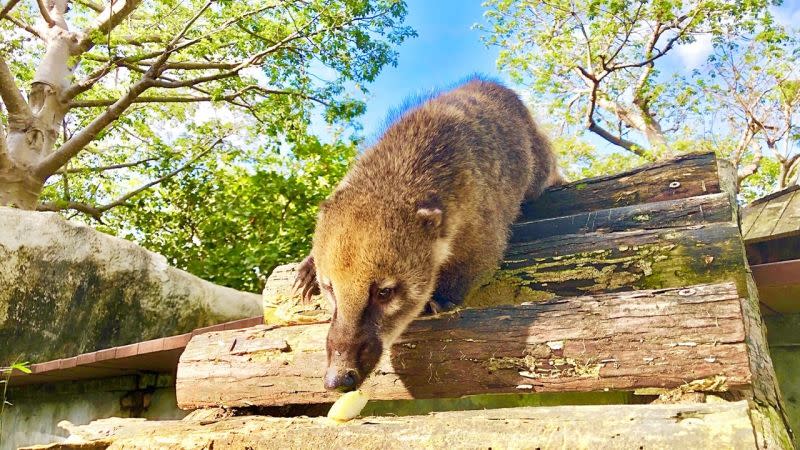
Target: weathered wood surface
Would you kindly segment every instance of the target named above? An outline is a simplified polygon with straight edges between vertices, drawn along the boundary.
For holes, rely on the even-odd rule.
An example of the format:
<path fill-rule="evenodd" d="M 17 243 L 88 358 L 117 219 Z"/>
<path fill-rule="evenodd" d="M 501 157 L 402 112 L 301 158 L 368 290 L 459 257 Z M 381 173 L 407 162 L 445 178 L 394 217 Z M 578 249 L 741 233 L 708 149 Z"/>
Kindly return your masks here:
<path fill-rule="evenodd" d="M 284 324 L 318 322 L 330 319 L 327 301 L 320 295 L 315 296 L 308 302 L 304 302 L 299 295 L 294 295 L 293 288 L 296 277 L 297 262 L 276 267 L 268 278 L 263 291 L 262 305 L 265 324 Z"/>
<path fill-rule="evenodd" d="M 136 424 L 113 435 L 81 444 L 66 444 L 34 447 L 38 449 L 214 449 L 273 448 L 288 449 L 385 449 L 389 448 L 438 449 L 514 448 L 623 449 L 756 449 L 756 444 L 746 401 L 733 403 L 660 405 L 568 406 L 435 413 L 425 416 L 389 417 L 368 417 L 337 425 L 324 418 L 277 418 L 261 416 L 234 417 L 213 422 L 168 421 L 158 427 L 138 430 Z"/>
<path fill-rule="evenodd" d="M 708 225 L 670 229 L 642 230 L 625 232 L 554 236 L 526 243 L 513 244 L 507 251 L 500 269 L 484 285 L 473 290 L 465 301 L 468 306 L 483 306 L 545 300 L 557 296 L 569 296 L 630 290 L 679 287 L 693 284 L 736 281 L 744 285 L 745 266 L 741 256 L 741 240 L 735 223 L 716 223 Z"/>
<path fill-rule="evenodd" d="M 662 161 L 618 174 L 581 180 L 551 189 L 535 201 L 523 204 L 521 220 L 532 220 L 544 218 L 564 216 L 578 213 L 659 201 L 679 199 L 720 192 L 717 170 L 716 159 L 713 153 L 684 155 L 672 160 Z"/>
<path fill-rule="evenodd" d="M 521 220 L 512 225 L 511 244 L 535 240 L 560 235 L 640 230 L 645 229 L 672 228 L 720 222 L 730 222 L 732 216 L 729 197 L 723 193 L 719 193 L 676 200 L 671 200 L 612 208 L 600 211 L 588 211 L 566 216 L 528 221 Z"/>
<path fill-rule="evenodd" d="M 473 290 L 465 301 L 465 306 L 487 306 L 545 300 L 557 296 L 570 296 L 630 290 L 679 287 L 694 284 L 736 281 L 743 287 L 746 268 L 742 257 L 742 245 L 737 224 L 730 222 L 672 228 L 648 229 L 610 233 L 602 232 L 553 236 L 533 241 L 511 244 L 499 269 L 481 286 Z M 290 295 L 296 264 L 278 267 L 269 278 L 264 293 L 264 316 L 275 318 L 266 323 L 278 323 L 329 319 L 326 301 L 317 295 L 309 305 L 300 304 L 299 299 Z M 714 214 L 723 214 L 723 208 Z"/>
<path fill-rule="evenodd" d="M 800 234 L 800 187 L 796 185 L 758 200 L 743 209 L 742 222 L 742 234 L 747 244 L 762 241 Z"/>
<path fill-rule="evenodd" d="M 657 291 L 643 291 L 557 299 L 524 305 L 462 310 L 440 316 L 417 319 L 393 347 L 390 356 L 384 359 L 362 388 L 374 399 L 436 398 L 488 393 L 629 390 L 648 387 L 673 388 L 691 381 L 716 378 L 716 389 L 745 389 L 751 383 L 739 298 L 733 283 Z M 307 404 L 331 402 L 338 396 L 323 389 L 322 377 L 326 364 L 324 345 L 328 325 L 266 326 L 194 336 L 181 357 L 177 374 L 177 401 L 182 409 L 217 406 L 236 407 L 259 405 Z"/>
<path fill-rule="evenodd" d="M 779 388 L 766 337 L 766 327 L 762 319 L 757 287 L 749 268 L 744 275 L 745 285 L 738 288 L 742 298 L 741 304 L 751 374 L 753 379 L 752 394 L 754 400 L 752 404 L 751 412 L 758 448 L 792 448 L 792 434 Z M 741 217 L 736 203 L 737 179 L 736 169 L 728 160 L 719 160 L 719 176 L 721 189 L 730 196 L 733 216 L 738 222 Z M 740 236 L 737 254 L 746 268 L 747 261 L 743 242 Z"/>

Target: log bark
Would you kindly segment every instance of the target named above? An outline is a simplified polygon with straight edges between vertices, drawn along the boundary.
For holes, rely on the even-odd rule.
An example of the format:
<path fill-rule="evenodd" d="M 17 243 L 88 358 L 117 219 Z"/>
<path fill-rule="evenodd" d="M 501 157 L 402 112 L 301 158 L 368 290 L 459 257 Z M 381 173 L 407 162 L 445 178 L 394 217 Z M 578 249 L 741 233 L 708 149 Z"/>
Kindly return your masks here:
<path fill-rule="evenodd" d="M 370 417 L 336 425 L 325 418 L 278 418 L 259 416 L 239 417 L 210 422 L 170 421 L 155 427 L 150 423 L 133 422 L 109 436 L 98 436 L 97 440 L 37 446 L 36 449 L 148 449 L 152 448 L 203 449 L 279 448 L 283 449 L 336 448 L 382 449 L 389 448 L 443 448 L 454 449 L 471 448 L 621 448 L 752 449 L 756 447 L 746 401 L 736 403 L 660 405 L 569 406 L 448 412 L 436 413 L 426 416 L 394 417 Z"/>
<path fill-rule="evenodd" d="M 734 281 L 743 289 L 745 268 L 740 256 L 741 241 L 737 226 L 732 223 L 716 223 L 708 225 L 611 233 L 602 232 L 551 237 L 530 242 L 514 244 L 508 249 L 500 268 L 486 283 L 474 289 L 464 302 L 469 306 L 486 306 L 544 300 L 558 296 L 568 296 L 641 289 L 672 288 L 695 284 Z"/>
<path fill-rule="evenodd" d="M 695 198 L 618 208 L 601 212 L 521 223 L 498 271 L 488 277 L 484 283 L 472 291 L 465 301 L 465 306 L 486 306 L 544 300 L 557 296 L 581 295 L 637 289 L 669 288 L 734 280 L 744 290 L 746 268 L 740 257 L 741 241 L 738 226 L 730 220 L 732 212 L 726 193 Z M 328 320 L 327 302 L 319 296 L 306 305 L 290 292 L 295 274 L 295 264 L 289 264 L 275 269 L 268 279 L 264 292 L 264 315 L 268 323 L 290 322 L 294 320 Z"/>
<path fill-rule="evenodd" d="M 758 290 L 747 262 L 746 250 L 740 234 L 734 254 L 746 268 L 744 275 L 745 285 L 738 288 L 742 298 L 741 305 L 749 359 L 750 370 L 753 375 L 752 395 L 754 400 L 751 415 L 759 448 L 793 448 L 792 439 L 794 438 L 775 372 L 767 341 L 767 331 L 761 314 Z M 729 161 L 721 160 L 718 168 L 721 187 L 724 193 L 729 195 L 733 219 L 738 225 L 741 217 L 736 200 L 738 185 L 735 168 Z"/>
<path fill-rule="evenodd" d="M 565 216 L 529 221 L 521 220 L 512 225 L 510 243 L 515 244 L 560 235 L 626 231 L 649 229 L 672 228 L 731 221 L 731 208 L 728 194 L 719 193 L 682 199 L 641 204 L 607 209 L 600 211 L 591 211 Z"/>
<path fill-rule="evenodd" d="M 536 200 L 522 205 L 521 220 L 531 220 L 569 215 L 578 213 L 659 201 L 679 199 L 720 192 L 717 170 L 716 159 L 713 153 L 683 155 L 675 159 L 662 161 L 618 174 L 581 180 L 548 190 L 543 196 Z"/>
<path fill-rule="evenodd" d="M 468 309 L 415 321 L 392 348 L 362 388 L 374 399 L 445 398 L 472 394 L 536 392 L 582 392 L 612 390 L 632 390 L 649 387 L 674 388 L 696 380 L 704 390 L 747 389 L 751 383 L 739 297 L 733 283 L 658 291 L 644 291 L 558 299 L 538 303 L 483 309 Z M 182 409 L 219 406 L 234 407 L 326 403 L 338 397 L 323 389 L 322 377 L 326 364 L 324 345 L 328 324 L 287 326 L 266 326 L 194 336 L 182 355 L 177 372 L 177 401 Z"/>

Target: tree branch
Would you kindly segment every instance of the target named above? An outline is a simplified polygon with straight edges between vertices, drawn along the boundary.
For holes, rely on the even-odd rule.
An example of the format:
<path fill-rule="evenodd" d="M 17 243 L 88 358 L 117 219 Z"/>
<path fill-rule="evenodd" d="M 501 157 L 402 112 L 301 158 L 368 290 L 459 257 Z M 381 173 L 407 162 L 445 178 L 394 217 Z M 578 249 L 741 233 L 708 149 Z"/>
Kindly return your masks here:
<path fill-rule="evenodd" d="M 685 34 L 699 12 L 701 8 L 696 8 L 691 17 L 685 15 L 677 18 L 673 22 L 673 24 L 661 29 L 659 33 L 654 35 L 655 41 L 651 50 L 656 50 L 652 56 L 648 57 L 641 61 L 630 63 L 617 64 L 608 67 L 606 70 L 610 72 L 623 69 L 642 67 L 652 63 L 667 54 L 674 46 Z M 669 39 L 663 49 L 656 49 L 655 45 L 665 31 L 678 27 L 681 22 L 688 18 L 689 20 L 685 27 L 680 27 L 678 32 L 673 38 Z"/>
<path fill-rule="evenodd" d="M 33 27 L 12 16 L 8 14 L 1 18 L 12 22 L 16 26 L 21 29 L 22 29 L 31 34 L 35 37 L 41 40 L 45 40 L 41 33 Z"/>
<path fill-rule="evenodd" d="M 257 91 L 262 94 L 267 95 L 292 95 L 301 97 L 327 106 L 328 103 L 319 98 L 298 92 L 286 90 L 268 89 L 258 86 L 252 85 L 230 94 L 218 96 L 141 96 L 134 99 L 132 103 L 193 103 L 219 101 L 225 101 L 232 102 L 246 93 L 250 91 Z M 74 101 L 69 104 L 70 107 L 99 107 L 108 106 L 113 104 L 119 99 L 90 99 L 88 100 L 80 100 Z"/>
<path fill-rule="evenodd" d="M 761 147 L 757 146 L 754 152 L 754 157 L 752 162 L 744 166 L 740 167 L 737 172 L 737 179 L 739 184 L 745 179 L 750 176 L 756 173 L 760 168 L 763 157 Z"/>
<path fill-rule="evenodd" d="M 97 12 L 103 12 L 105 8 L 102 4 L 96 3 L 90 0 L 73 0 L 80 4 L 84 6 Z"/>
<path fill-rule="evenodd" d="M 124 111 L 132 104 L 139 95 L 152 86 L 151 79 L 145 77 L 135 83 L 125 95 L 115 102 L 104 112 L 98 116 L 88 125 L 63 144 L 58 150 L 48 156 L 38 164 L 34 171 L 35 176 L 44 180 L 55 172 L 89 143 L 107 126 L 119 118 Z"/>
<path fill-rule="evenodd" d="M 6 4 L 0 11 L 0 19 L 4 18 L 19 2 L 21 0 L 9 0 Z"/>
<path fill-rule="evenodd" d="M 93 218 L 99 222 L 103 223 L 101 218 L 102 212 L 96 207 L 83 203 L 71 201 L 64 202 L 44 202 L 37 205 L 37 211 L 55 212 L 69 210 L 73 210 L 81 212 Z"/>
<path fill-rule="evenodd" d="M 98 33 L 105 35 L 109 33 L 126 17 L 134 11 L 143 0 L 115 0 L 98 14 L 97 20 L 90 26 L 83 31 L 83 37 L 72 53 L 75 54 L 80 54 L 89 50 L 93 45 L 92 36 Z"/>
<path fill-rule="evenodd" d="M 10 116 L 14 115 L 16 119 L 29 120 L 33 117 L 29 106 L 22 95 L 10 70 L 6 63 L 4 58 L 0 54 L 0 98 L 5 104 L 8 112 Z"/>
<path fill-rule="evenodd" d="M 158 160 L 158 158 L 148 158 L 140 160 L 132 162 L 96 167 L 92 167 L 70 168 L 57 171 L 56 174 L 65 174 L 89 172 L 101 172 L 137 166 L 149 162 Z"/>
<path fill-rule="evenodd" d="M 37 0 L 37 4 L 41 15 L 45 22 L 51 27 L 55 26 L 56 24 L 43 0 Z"/>
<path fill-rule="evenodd" d="M 620 136 L 616 136 L 599 126 L 593 118 L 588 126 L 588 130 L 596 134 L 612 144 L 619 146 L 641 157 L 648 157 L 642 148 L 632 141 L 625 139 Z"/>
<path fill-rule="evenodd" d="M 175 176 L 191 167 L 198 160 L 210 152 L 223 141 L 223 138 L 218 138 L 206 149 L 201 152 L 185 164 L 161 177 L 149 182 L 111 202 L 100 206 L 94 206 L 83 203 L 75 202 L 49 202 L 40 204 L 37 208 L 40 211 L 54 211 L 73 210 L 81 212 L 93 217 L 97 221 L 102 223 L 101 217 L 103 213 L 115 207 L 122 205 L 131 198 L 146 190 Z"/>

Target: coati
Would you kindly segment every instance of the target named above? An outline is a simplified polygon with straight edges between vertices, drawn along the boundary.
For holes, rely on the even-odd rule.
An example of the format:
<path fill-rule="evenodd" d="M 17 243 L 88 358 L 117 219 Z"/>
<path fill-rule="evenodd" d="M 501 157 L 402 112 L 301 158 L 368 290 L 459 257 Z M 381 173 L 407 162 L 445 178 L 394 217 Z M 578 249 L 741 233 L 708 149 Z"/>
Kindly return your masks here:
<path fill-rule="evenodd" d="M 311 254 L 300 264 L 295 286 L 307 298 L 321 291 L 332 305 L 332 320 L 327 339 L 328 368 L 323 381 L 327 389 L 345 391 L 356 389 L 375 367 L 384 351 L 427 306 L 433 313 L 460 304 L 478 277 L 495 268 L 506 247 L 510 225 L 518 214 L 522 200 L 538 197 L 546 187 L 561 183 L 555 157 L 545 136 L 540 132 L 524 104 L 513 91 L 494 82 L 474 78 L 456 88 L 433 97 L 406 112 L 385 130 L 381 138 L 361 155 L 330 197 L 320 205 Z"/>

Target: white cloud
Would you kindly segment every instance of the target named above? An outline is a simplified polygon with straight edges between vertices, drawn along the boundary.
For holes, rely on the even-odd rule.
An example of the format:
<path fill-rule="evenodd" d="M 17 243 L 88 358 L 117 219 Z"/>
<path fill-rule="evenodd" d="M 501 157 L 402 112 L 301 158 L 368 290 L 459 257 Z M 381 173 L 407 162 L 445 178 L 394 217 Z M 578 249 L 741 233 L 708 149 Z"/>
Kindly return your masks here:
<path fill-rule="evenodd" d="M 676 48 L 676 53 L 686 69 L 693 69 L 704 63 L 713 50 L 712 39 L 711 34 L 704 34 L 696 37 L 695 41 L 689 44 L 685 44 L 681 45 Z"/>

